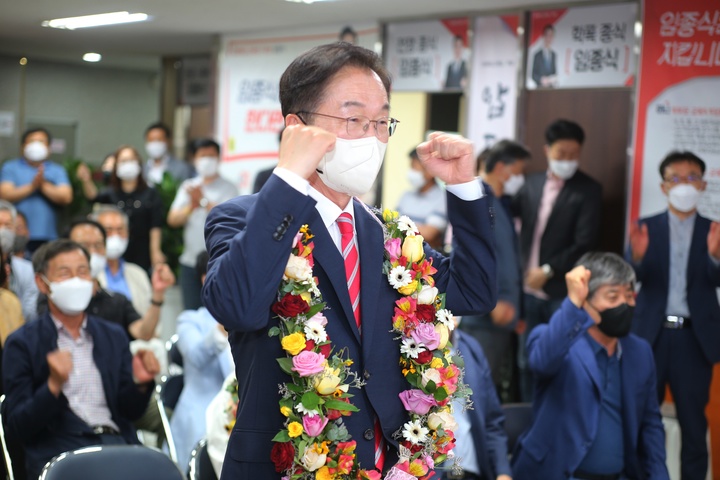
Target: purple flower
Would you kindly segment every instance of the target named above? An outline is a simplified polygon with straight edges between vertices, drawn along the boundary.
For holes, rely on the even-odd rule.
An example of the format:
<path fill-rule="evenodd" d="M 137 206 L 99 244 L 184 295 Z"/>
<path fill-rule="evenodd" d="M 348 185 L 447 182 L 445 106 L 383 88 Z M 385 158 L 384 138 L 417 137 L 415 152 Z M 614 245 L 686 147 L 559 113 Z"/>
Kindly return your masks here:
<path fill-rule="evenodd" d="M 391 263 L 396 261 L 401 255 L 401 238 L 392 238 L 385 242 L 385 249 L 390 259 Z"/>
<path fill-rule="evenodd" d="M 321 434 L 328 422 L 328 417 L 323 418 L 317 415 L 311 417 L 306 415 L 302 419 L 303 429 L 308 436 L 312 437 L 316 437 Z"/>
<path fill-rule="evenodd" d="M 421 343 L 429 350 L 434 350 L 438 348 L 440 340 L 440 337 L 431 323 L 421 323 L 411 332 L 411 336 L 417 343 Z"/>
<path fill-rule="evenodd" d="M 303 351 L 292 358 L 293 365 L 292 370 L 298 373 L 302 378 L 323 372 L 326 360 L 326 358 L 321 354 L 310 351 Z"/>
<path fill-rule="evenodd" d="M 406 410 L 419 415 L 424 415 L 428 413 L 431 407 L 436 406 L 437 404 L 433 396 L 426 394 L 421 390 L 417 389 L 402 391 L 399 396 Z"/>

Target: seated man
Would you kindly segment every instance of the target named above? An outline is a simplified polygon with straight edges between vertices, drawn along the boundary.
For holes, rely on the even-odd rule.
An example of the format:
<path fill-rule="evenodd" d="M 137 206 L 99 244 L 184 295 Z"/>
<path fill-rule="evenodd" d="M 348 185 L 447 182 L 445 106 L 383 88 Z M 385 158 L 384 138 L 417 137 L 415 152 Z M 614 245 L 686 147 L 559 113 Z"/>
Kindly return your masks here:
<path fill-rule="evenodd" d="M 37 308 L 38 290 L 35 284 L 32 263 L 28 260 L 13 255 L 15 243 L 18 212 L 13 205 L 0 199 L 0 246 L 3 258 L 10 270 L 8 288 L 20 299 L 22 307 L 22 314 L 26 322 L 34 320 L 37 315 Z"/>
<path fill-rule="evenodd" d="M 28 478 L 37 478 L 44 464 L 62 452 L 92 445 L 138 443 L 131 421 L 142 415 L 153 391 L 153 378 L 158 370 L 158 362 L 152 353 L 143 350 L 131 358 L 126 336 L 120 327 L 84 313 L 92 294 L 92 284 L 90 276 L 89 254 L 79 244 L 62 238 L 42 246 L 35 255 L 37 289 L 48 297 L 49 310 L 36 321 L 23 326 L 8 338 L 3 353 L 3 377 L 6 395 L 4 416 L 7 420 L 7 433 L 19 439 L 24 446 Z"/>
<path fill-rule="evenodd" d="M 520 438 L 512 459 L 514 479 L 645 479 L 660 480 L 669 478 L 665 463 L 665 440 L 656 394 L 656 377 L 652 351 L 648 343 L 633 334 L 629 334 L 633 316 L 635 275 L 631 267 L 616 254 L 592 252 L 584 255 L 566 276 L 568 295 L 547 325 L 540 325 L 533 330 L 528 339 L 529 366 L 535 377 L 535 392 L 532 426 Z"/>

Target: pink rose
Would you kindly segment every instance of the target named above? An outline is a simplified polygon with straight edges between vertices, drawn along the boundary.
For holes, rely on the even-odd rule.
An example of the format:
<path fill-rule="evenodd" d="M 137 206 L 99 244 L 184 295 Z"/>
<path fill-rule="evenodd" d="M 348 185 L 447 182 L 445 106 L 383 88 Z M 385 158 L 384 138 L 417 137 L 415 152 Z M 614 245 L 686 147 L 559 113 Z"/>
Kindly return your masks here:
<path fill-rule="evenodd" d="M 305 432 L 308 436 L 312 437 L 316 437 L 321 434 L 328 422 L 328 418 L 323 418 L 318 415 L 310 416 L 305 415 L 302 419 L 303 428 Z"/>
<path fill-rule="evenodd" d="M 391 263 L 396 261 L 401 255 L 401 242 L 400 238 L 390 238 L 385 244 L 385 249 L 389 257 Z"/>
<path fill-rule="evenodd" d="M 437 404 L 433 396 L 425 393 L 418 389 L 402 391 L 399 396 L 406 410 L 419 415 L 423 415 L 427 414 L 431 407 L 436 406 Z"/>
<path fill-rule="evenodd" d="M 324 355 L 310 351 L 303 351 L 292 358 L 293 365 L 292 370 L 298 373 L 302 378 L 323 372 L 326 359 Z"/>
<path fill-rule="evenodd" d="M 418 343 L 422 343 L 429 350 L 433 350 L 437 349 L 439 345 L 440 337 L 432 324 L 426 323 L 420 323 L 411 334 L 411 337 Z"/>

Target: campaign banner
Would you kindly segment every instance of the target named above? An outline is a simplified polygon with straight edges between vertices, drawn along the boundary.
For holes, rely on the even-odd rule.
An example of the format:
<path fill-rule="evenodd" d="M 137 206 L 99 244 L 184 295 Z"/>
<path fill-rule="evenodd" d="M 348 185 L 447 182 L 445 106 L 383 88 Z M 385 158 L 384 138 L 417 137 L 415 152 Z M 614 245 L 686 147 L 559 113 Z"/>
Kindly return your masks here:
<path fill-rule="evenodd" d="M 467 135 L 474 143 L 477 154 L 502 139 L 514 139 L 516 134 L 517 99 L 518 93 L 518 69 L 521 63 L 522 53 L 518 37 L 519 15 L 507 15 L 505 16 L 484 16 L 475 18 L 474 22 L 471 67 L 473 73 L 470 81 Z"/>
<path fill-rule="evenodd" d="M 656 213 L 667 208 L 667 199 L 660 190 L 661 179 L 658 168 L 663 158 L 672 150 L 691 151 L 704 160 L 708 166 L 705 175 L 707 186 L 698 206 L 699 213 L 720 222 L 720 6 L 711 7 L 705 0 L 687 0 L 680 4 L 672 0 L 654 0 L 644 4 L 643 33 L 638 87 L 629 209 L 629 220 Z"/>
<path fill-rule="evenodd" d="M 531 12 L 526 83 L 527 89 L 546 88 L 567 88 L 631 86 L 634 81 L 636 65 L 634 25 L 637 17 L 637 6 L 633 3 L 562 9 Z"/>
<path fill-rule="evenodd" d="M 427 92 L 450 91 L 461 91 L 466 88 L 469 76 L 468 61 L 468 38 L 467 33 L 469 22 L 467 18 L 457 18 L 429 21 L 401 23 L 389 23 L 386 28 L 386 40 L 384 46 L 386 66 L 392 75 L 394 91 L 422 91 Z"/>
<path fill-rule="evenodd" d="M 221 38 L 221 48 L 218 56 L 215 134 L 221 144 L 221 158 L 220 173 L 226 178 L 236 184 L 241 194 L 252 193 L 253 182 L 257 172 L 275 165 L 278 157 L 279 134 L 284 125 L 279 100 L 279 79 L 286 68 L 298 55 L 318 45 L 335 42 L 346 29 L 341 26 L 328 27 L 290 31 L 266 32 L 260 34 L 228 35 Z M 378 39 L 378 29 L 376 24 L 351 25 L 359 45 L 373 50 Z"/>

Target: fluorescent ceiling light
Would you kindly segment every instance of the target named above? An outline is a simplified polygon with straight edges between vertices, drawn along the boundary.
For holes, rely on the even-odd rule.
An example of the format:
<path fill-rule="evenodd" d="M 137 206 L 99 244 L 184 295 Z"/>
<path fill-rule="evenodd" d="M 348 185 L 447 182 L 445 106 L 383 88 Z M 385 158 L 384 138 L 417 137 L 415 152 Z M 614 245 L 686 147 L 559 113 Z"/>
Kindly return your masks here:
<path fill-rule="evenodd" d="M 300 3 L 309 4 L 325 2 L 329 2 L 338 1 L 336 0 L 285 0 L 292 3 Z"/>
<path fill-rule="evenodd" d="M 147 14 L 141 13 L 135 13 L 131 14 L 127 11 L 117 12 L 56 19 L 47 21 L 43 21 L 41 25 L 47 27 L 73 30 L 79 28 L 83 28 L 112 25 L 145 21 L 149 18 Z"/>
<path fill-rule="evenodd" d="M 101 54 L 95 53 L 87 53 L 83 55 L 83 60 L 87 62 L 98 62 L 101 60 L 102 56 Z"/>

